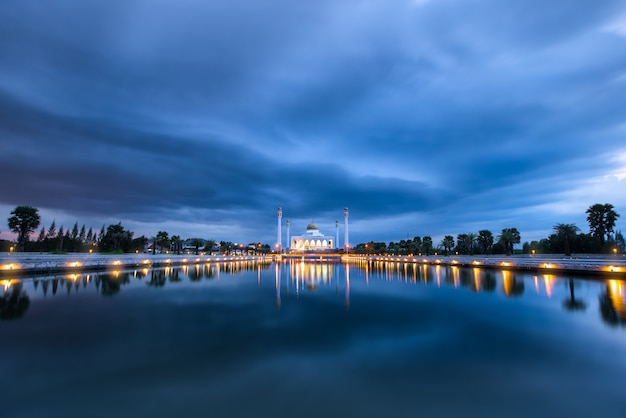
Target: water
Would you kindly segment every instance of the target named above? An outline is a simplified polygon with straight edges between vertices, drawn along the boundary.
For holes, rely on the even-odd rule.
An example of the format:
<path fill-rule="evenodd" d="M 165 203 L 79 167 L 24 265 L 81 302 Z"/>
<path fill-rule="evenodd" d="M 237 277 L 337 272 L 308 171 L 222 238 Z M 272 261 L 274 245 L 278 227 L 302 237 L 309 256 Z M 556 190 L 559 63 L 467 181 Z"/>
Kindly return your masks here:
<path fill-rule="evenodd" d="M 261 416 L 460 417 L 555 417 L 622 417 L 626 408 L 626 307 L 624 282 L 526 274 L 503 271 L 394 264 L 305 264 L 261 265 L 239 262 L 175 268 L 38 278 L 5 284 L 0 313 L 0 389 L 3 417 L 218 416 L 239 417 Z"/>

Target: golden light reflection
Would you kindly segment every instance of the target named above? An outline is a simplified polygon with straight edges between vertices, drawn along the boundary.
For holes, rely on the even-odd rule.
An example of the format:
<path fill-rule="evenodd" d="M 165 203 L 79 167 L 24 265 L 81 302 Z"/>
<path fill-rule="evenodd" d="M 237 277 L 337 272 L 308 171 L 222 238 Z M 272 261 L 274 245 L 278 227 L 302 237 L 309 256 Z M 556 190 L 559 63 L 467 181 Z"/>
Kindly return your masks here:
<path fill-rule="evenodd" d="M 76 262 L 71 262 L 67 263 L 67 266 L 70 267 L 81 267 L 82 265 L 82 263 L 75 261 Z"/>
<path fill-rule="evenodd" d="M 480 292 L 481 289 L 480 274 L 481 271 L 480 268 L 473 268 L 472 271 L 473 271 L 474 281 L 474 289 L 476 292 Z"/>
<path fill-rule="evenodd" d="M 625 295 L 626 287 L 624 282 L 616 280 L 608 280 L 607 285 L 607 293 L 613 307 L 617 313 L 620 318 L 626 318 L 626 302 Z"/>
<path fill-rule="evenodd" d="M 513 264 L 509 262 L 501 262 L 500 265 L 504 267 L 509 267 Z"/>
<path fill-rule="evenodd" d="M 11 286 L 14 281 L 9 279 L 10 280 L 4 280 L 0 281 L 0 283 L 3 287 L 6 292 Z"/>
<path fill-rule="evenodd" d="M 606 268 L 606 271 L 611 272 L 621 272 L 624 270 L 620 267 L 611 265 Z"/>
<path fill-rule="evenodd" d="M 513 284 L 510 271 L 506 270 L 502 270 L 501 275 L 502 273 L 503 285 L 503 289 L 506 296 L 510 296 L 512 293 Z"/>
<path fill-rule="evenodd" d="M 555 267 L 555 265 L 551 263 L 545 263 L 541 265 L 543 266 L 541 267 L 548 269 L 556 268 Z"/>
<path fill-rule="evenodd" d="M 555 277 L 554 275 L 543 275 L 543 279 L 546 292 L 546 294 L 550 299 L 552 296 L 554 287 Z"/>
<path fill-rule="evenodd" d="M 122 265 L 122 261 L 118 260 L 116 260 L 112 262 L 112 265 Z"/>
<path fill-rule="evenodd" d="M 482 262 L 475 260 L 471 263 L 474 265 L 479 266 L 477 265 L 482 265 Z"/>

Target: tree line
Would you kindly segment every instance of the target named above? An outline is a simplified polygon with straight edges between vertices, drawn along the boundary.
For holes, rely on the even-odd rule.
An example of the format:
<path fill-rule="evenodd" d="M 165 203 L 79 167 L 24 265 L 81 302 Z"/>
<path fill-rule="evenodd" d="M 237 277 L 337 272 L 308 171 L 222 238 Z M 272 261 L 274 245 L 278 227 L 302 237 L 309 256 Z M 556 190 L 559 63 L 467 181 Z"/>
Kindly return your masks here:
<path fill-rule="evenodd" d="M 559 223 L 554 225 L 552 234 L 545 238 L 538 241 L 524 242 L 522 246 L 521 252 L 527 254 L 552 254 L 561 253 L 567 255 L 574 253 L 624 253 L 626 244 L 621 231 L 615 230 L 616 222 L 620 216 L 615 210 L 613 204 L 593 204 L 586 211 L 589 233 L 581 233 L 579 228 L 573 223 Z M 517 228 L 505 228 L 496 236 L 488 229 L 481 230 L 476 233 L 460 233 L 456 237 L 446 234 L 438 244 L 434 244 L 431 236 L 416 236 L 412 239 L 401 240 L 397 242 L 374 242 L 360 243 L 353 248 L 353 252 L 358 254 L 427 255 L 437 254 L 446 255 L 454 254 L 471 255 L 505 254 L 510 255 L 515 252 L 514 245 L 521 243 L 521 236 Z"/>
<path fill-rule="evenodd" d="M 148 251 L 154 254 L 166 252 L 180 254 L 184 251 L 192 251 L 197 255 L 201 252 L 215 252 L 231 254 L 236 251 L 253 251 L 257 253 L 270 253 L 270 248 L 269 244 L 252 243 L 245 246 L 227 241 L 222 241 L 218 243 L 213 239 L 189 238 L 184 240 L 178 235 L 170 235 L 165 231 L 158 231 L 156 235 L 150 238 L 143 235 L 134 239 L 134 232 L 126 229 L 121 223 L 108 225 L 103 225 L 99 231 L 83 225 L 79 227 L 77 222 L 70 228 L 65 229 L 63 225 L 57 227 L 56 222 L 52 221 L 48 228 L 41 227 L 36 240 L 30 240 L 31 235 L 39 228 L 41 221 L 38 209 L 30 206 L 17 206 L 11 213 L 7 221 L 9 229 L 17 235 L 16 245 L 9 241 L 2 241 L 3 251 L 50 252 L 56 253 L 77 252 L 131 253 Z"/>

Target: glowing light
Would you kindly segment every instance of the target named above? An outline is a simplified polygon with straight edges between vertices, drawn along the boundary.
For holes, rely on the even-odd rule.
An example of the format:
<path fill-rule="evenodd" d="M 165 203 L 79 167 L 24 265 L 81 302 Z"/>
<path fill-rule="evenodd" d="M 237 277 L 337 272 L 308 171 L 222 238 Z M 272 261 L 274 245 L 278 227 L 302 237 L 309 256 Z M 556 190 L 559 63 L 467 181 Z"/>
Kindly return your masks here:
<path fill-rule="evenodd" d="M 612 272 L 622 272 L 622 268 L 620 267 L 610 265 L 610 266 L 607 267 L 607 271 Z"/>
<path fill-rule="evenodd" d="M 14 263 L 10 263 L 2 265 L 1 269 L 4 270 L 12 270 L 19 269 L 20 267 L 20 266 Z"/>
<path fill-rule="evenodd" d="M 474 265 L 481 265 L 482 263 L 482 262 L 475 260 L 471 263 Z"/>
<path fill-rule="evenodd" d="M 458 261 L 456 260 L 452 260 L 451 264 L 452 263 L 454 265 L 458 264 Z"/>
<path fill-rule="evenodd" d="M 544 268 L 550 269 L 556 267 L 553 264 L 549 263 L 545 263 L 541 266 Z"/>
<path fill-rule="evenodd" d="M 122 261 L 118 260 L 116 260 L 111 263 L 114 265 L 122 265 Z"/>
<path fill-rule="evenodd" d="M 69 267 L 81 267 L 82 265 L 82 263 L 78 262 L 70 262 L 66 265 Z"/>
<path fill-rule="evenodd" d="M 500 265 L 504 267 L 509 267 L 513 264 L 509 262 L 502 262 Z"/>
<path fill-rule="evenodd" d="M 187 257 L 186 259 L 185 257 L 182 261 L 182 262 L 187 263 L 188 261 Z"/>
<path fill-rule="evenodd" d="M 144 259 L 146 260 L 142 260 L 142 262 L 144 265 L 148 265 L 152 263 L 151 262 L 149 259 Z"/>
<path fill-rule="evenodd" d="M 5 291 L 7 291 L 10 287 L 11 286 L 13 281 L 11 280 L 2 280 L 0 283 L 1 284 L 3 285 Z"/>
<path fill-rule="evenodd" d="M 72 274 L 67 276 L 68 280 L 74 281 L 75 282 L 78 278 L 79 276 L 76 274 Z"/>
<path fill-rule="evenodd" d="M 170 264 L 171 263 L 171 259 L 167 259 L 166 258 L 165 263 Z"/>

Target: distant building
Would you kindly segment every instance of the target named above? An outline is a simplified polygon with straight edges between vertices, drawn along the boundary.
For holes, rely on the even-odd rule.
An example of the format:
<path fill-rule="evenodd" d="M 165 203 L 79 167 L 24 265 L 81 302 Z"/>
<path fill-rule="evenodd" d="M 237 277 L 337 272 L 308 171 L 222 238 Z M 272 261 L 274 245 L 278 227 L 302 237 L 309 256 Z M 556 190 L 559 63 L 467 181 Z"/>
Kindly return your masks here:
<path fill-rule="evenodd" d="M 307 226 L 305 234 L 300 236 L 294 236 L 290 237 L 290 242 L 289 247 L 290 251 L 318 251 L 335 249 L 336 245 L 334 237 L 325 235 L 321 233 L 317 225 L 312 223 Z"/>

